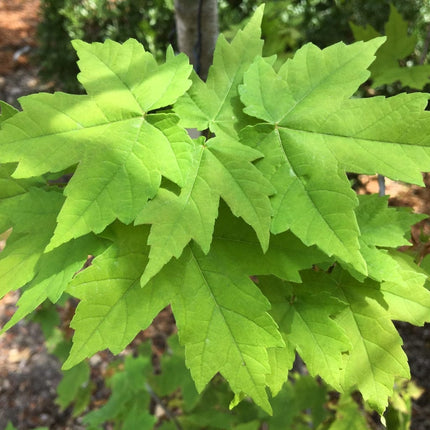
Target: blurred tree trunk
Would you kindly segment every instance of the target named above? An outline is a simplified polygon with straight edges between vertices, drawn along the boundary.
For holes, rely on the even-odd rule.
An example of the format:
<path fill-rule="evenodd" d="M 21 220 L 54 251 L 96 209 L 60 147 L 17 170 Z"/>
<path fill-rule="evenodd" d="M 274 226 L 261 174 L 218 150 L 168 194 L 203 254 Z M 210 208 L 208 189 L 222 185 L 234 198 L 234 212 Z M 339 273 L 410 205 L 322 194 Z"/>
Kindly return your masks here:
<path fill-rule="evenodd" d="M 213 53 L 218 34 L 218 15 L 217 0 L 175 0 L 175 14 L 177 35 L 179 50 L 187 54 L 196 71 L 203 80 L 206 80 L 209 67 L 212 63 Z"/>

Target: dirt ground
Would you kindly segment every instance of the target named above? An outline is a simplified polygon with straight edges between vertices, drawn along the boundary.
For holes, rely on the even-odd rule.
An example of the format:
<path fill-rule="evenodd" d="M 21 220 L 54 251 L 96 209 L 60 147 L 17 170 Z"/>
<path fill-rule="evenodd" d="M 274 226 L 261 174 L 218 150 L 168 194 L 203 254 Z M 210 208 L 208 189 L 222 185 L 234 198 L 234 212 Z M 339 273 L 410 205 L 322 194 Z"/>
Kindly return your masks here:
<path fill-rule="evenodd" d="M 56 387 L 61 378 L 60 365 L 57 359 L 47 353 L 40 328 L 36 323 L 22 321 L 0 338 L 0 430 L 4 429 L 10 419 L 19 430 L 26 430 L 41 426 L 57 430 L 79 430 L 84 428 L 79 421 L 71 416 L 71 410 L 62 411 L 55 403 Z M 31 93 L 44 88 L 37 78 L 37 68 L 29 62 L 29 56 L 35 46 L 35 30 L 38 20 L 39 0 L 0 0 L 0 99 L 18 106 L 16 101 L 19 96 Z M 407 324 L 399 324 L 398 327 L 405 342 L 405 349 L 408 355 L 413 379 L 426 391 L 415 403 L 412 430 L 430 430 L 430 326 L 414 327 Z M 426 178 L 427 186 L 423 188 L 406 186 L 387 180 L 387 193 L 392 196 L 391 203 L 399 206 L 410 205 L 418 212 L 430 214 L 430 179 Z M 166 337 L 174 330 L 174 322 L 170 310 L 165 310 L 156 320 L 153 325 L 139 336 L 134 344 L 150 339 L 152 343 L 154 356 L 161 354 Z M 91 372 L 93 381 L 96 387 L 92 397 L 91 407 L 103 404 L 110 395 L 103 382 L 104 373 L 112 356 L 105 352 L 100 352 L 91 362 L 92 368 Z M 17 294 L 8 294 L 0 303 L 0 328 L 14 312 Z M 412 231 L 415 244 L 423 255 L 428 253 L 428 245 L 419 242 L 420 231 L 430 236 L 429 222 L 423 222 Z M 360 176 L 359 193 L 377 192 L 377 181 L 375 177 Z"/>
<path fill-rule="evenodd" d="M 23 64 L 27 63 L 28 59 L 25 55 L 19 55 L 19 50 L 27 46 L 30 47 L 35 47 L 35 34 L 38 18 L 39 0 L 0 0 L 0 75 L 6 75 Z"/>

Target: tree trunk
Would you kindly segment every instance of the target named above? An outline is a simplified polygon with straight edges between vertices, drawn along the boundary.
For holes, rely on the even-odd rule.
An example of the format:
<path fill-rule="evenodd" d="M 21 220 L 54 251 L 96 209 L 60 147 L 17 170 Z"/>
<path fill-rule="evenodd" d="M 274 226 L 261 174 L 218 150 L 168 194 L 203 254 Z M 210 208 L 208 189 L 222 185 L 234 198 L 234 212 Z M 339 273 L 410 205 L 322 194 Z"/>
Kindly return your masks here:
<path fill-rule="evenodd" d="M 175 0 L 175 13 L 177 36 L 179 50 L 187 54 L 196 71 L 203 80 L 206 80 L 209 67 L 212 63 L 213 53 L 218 33 L 218 12 L 216 0 Z"/>

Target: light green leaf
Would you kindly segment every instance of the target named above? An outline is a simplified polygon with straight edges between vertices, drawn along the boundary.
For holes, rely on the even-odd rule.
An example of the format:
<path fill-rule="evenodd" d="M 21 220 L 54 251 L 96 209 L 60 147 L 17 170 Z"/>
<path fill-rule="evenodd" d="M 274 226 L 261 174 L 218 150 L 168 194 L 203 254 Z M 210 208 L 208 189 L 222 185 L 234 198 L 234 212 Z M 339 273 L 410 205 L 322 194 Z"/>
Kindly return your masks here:
<path fill-rule="evenodd" d="M 118 120 L 118 113 L 122 112 L 124 117 L 135 114 L 140 114 L 173 104 L 190 86 L 188 79 L 191 69 L 184 55 L 170 56 L 165 63 L 159 66 L 151 53 L 145 52 L 141 44 L 132 38 L 121 45 L 107 39 L 105 43 L 93 43 L 89 44 L 80 40 L 76 40 L 72 43 L 79 56 L 78 65 L 81 71 L 77 78 L 97 104 L 104 106 L 104 111 L 112 121 Z"/>
<path fill-rule="evenodd" d="M 114 227 L 114 235 L 116 242 L 102 254 L 94 260 L 91 266 L 76 276 L 67 291 L 81 300 L 70 326 L 75 329 L 72 348 L 68 359 L 64 364 L 63 369 L 70 368 L 86 358 L 101 350 L 108 348 L 114 353 L 119 353 L 130 343 L 139 331 L 145 329 L 162 308 L 168 304 L 169 300 L 161 287 L 156 291 L 149 285 L 142 290 L 139 281 L 147 261 L 147 249 L 145 245 L 148 233 L 147 228 L 137 227 L 127 227 L 119 225 Z"/>
<path fill-rule="evenodd" d="M 178 258 L 190 240 L 194 239 L 206 254 L 209 250 L 220 197 L 224 199 L 235 215 L 241 217 L 254 228 L 264 250 L 268 248 L 271 217 L 271 208 L 268 196 L 273 192 L 271 185 L 251 162 L 260 156 L 260 153 L 231 139 L 214 138 L 204 142 L 199 139 L 195 145 L 193 166 L 179 195 L 167 190 L 161 190 L 153 200 L 149 202 L 136 219 L 136 224 L 148 223 L 152 224 L 148 243 L 151 247 L 148 266 L 145 271 L 142 281 L 143 285 L 153 276 L 173 257 Z"/>
<path fill-rule="evenodd" d="M 157 66 L 151 54 L 147 53 L 136 40 L 131 39 L 121 45 L 109 40 L 102 44 L 97 43 L 89 45 L 83 42 L 75 42 L 82 69 L 80 79 L 88 91 L 88 95 L 79 96 L 60 93 L 50 94 L 36 94 L 21 99 L 23 111 L 3 122 L 0 138 L 1 162 L 20 162 L 13 176 L 18 178 L 33 176 L 48 172 L 57 172 L 78 164 L 75 174 L 65 189 L 66 202 L 59 215 L 57 228 L 49 249 L 90 232 L 99 233 L 117 218 L 125 223 L 130 223 L 149 199 L 155 195 L 160 185 L 162 175 L 179 185 L 183 183 L 183 170 L 190 160 L 191 142 L 185 131 L 177 125 L 178 118 L 172 114 L 151 114 L 153 109 L 170 105 L 187 89 L 190 83 L 186 78 L 192 69 L 184 55 L 169 58 L 165 64 Z"/>
<path fill-rule="evenodd" d="M 17 303 L 18 308 L 12 317 L 3 328 L 2 331 L 7 330 L 37 308 L 41 304 L 48 298 L 53 304 L 58 301 L 75 274 L 82 268 L 89 255 L 94 255 L 99 253 L 105 248 L 105 244 L 98 238 L 92 235 L 88 235 L 81 238 L 68 242 L 48 253 L 41 255 L 35 268 L 36 275 L 28 284 Z"/>
<path fill-rule="evenodd" d="M 392 394 L 395 376 L 409 378 L 410 376 L 407 358 L 401 347 L 402 340 L 392 322 L 390 313 L 382 307 L 380 303 L 382 293 L 378 291 L 378 287 L 370 280 L 360 283 L 345 272 L 336 269 L 332 274 L 319 277 L 324 278 L 323 283 L 317 279 L 315 274 L 309 274 L 309 282 L 313 283 L 315 288 L 324 288 L 336 297 L 340 298 L 349 305 L 336 319 L 337 323 L 342 326 L 351 342 L 352 348 L 344 357 L 343 380 L 342 385 L 345 393 L 357 389 L 361 392 L 365 401 L 374 409 L 380 413 L 384 411 L 388 403 L 388 397 Z"/>
<path fill-rule="evenodd" d="M 237 136 L 237 132 L 245 123 L 246 117 L 243 113 L 237 90 L 237 85 L 242 82 L 243 74 L 256 56 L 261 55 L 263 42 L 260 38 L 261 32 L 260 26 L 263 14 L 263 6 L 259 6 L 251 19 L 243 30 L 239 31 L 229 44 L 221 34 L 218 39 L 214 54 L 213 63 L 209 71 L 207 82 L 202 82 L 197 75 L 193 73 L 193 84 L 189 91 L 175 104 L 175 111 L 181 116 L 181 123 L 184 127 L 197 128 L 202 131 L 208 128 L 218 136 L 226 134 L 233 137 Z"/>
<path fill-rule="evenodd" d="M 295 357 L 295 349 L 293 344 L 288 342 L 285 336 L 283 336 L 286 346 L 282 348 L 269 348 L 268 351 L 269 360 L 271 371 L 266 377 L 266 384 L 270 389 L 273 396 L 277 396 L 288 379 L 288 375 L 294 363 Z"/>
<path fill-rule="evenodd" d="M 389 177 L 415 183 L 422 183 L 421 172 L 430 169 L 429 137 L 430 133 L 430 114 L 424 110 L 428 97 L 423 94 L 405 94 L 390 98 L 350 99 L 357 87 L 369 75 L 365 68 L 371 63 L 375 51 L 382 42 L 381 38 L 346 46 L 340 43 L 321 51 L 310 43 L 302 48 L 275 74 L 268 63 L 261 58 L 256 60 L 245 74 L 244 85 L 240 86 L 241 98 L 245 105 L 245 112 L 258 117 L 266 123 L 244 129 L 240 141 L 261 151 L 266 158 L 255 163 L 278 191 L 271 199 L 274 212 L 272 232 L 277 233 L 290 229 L 307 245 L 315 244 L 328 255 L 333 255 L 366 276 L 366 264 L 360 253 L 359 232 L 354 212 L 358 199 L 350 189 L 345 170 L 361 173 L 380 173 Z M 281 99 L 274 96 L 283 93 Z"/>
<path fill-rule="evenodd" d="M 64 200 L 61 193 L 54 191 L 49 192 L 34 188 L 30 188 L 28 192 L 9 198 L 0 201 L 0 231 L 5 231 L 11 227 L 14 229 L 8 239 L 6 247 L 0 254 L 0 297 L 4 296 L 7 292 L 18 289 L 33 279 L 36 274 L 36 267 L 53 233 L 56 223 L 56 218 Z"/>
<path fill-rule="evenodd" d="M 359 196 L 360 205 L 357 210 L 357 217 L 361 233 L 360 240 L 362 254 L 366 260 L 370 277 L 382 283 L 380 287 L 383 298 L 379 303 L 384 307 L 388 306 L 387 310 L 394 320 L 406 321 L 416 325 L 422 325 L 430 319 L 430 293 L 424 286 L 427 276 L 408 256 L 392 250 L 381 249 L 378 247 L 388 247 L 395 248 L 402 245 L 411 245 L 405 236 L 410 234 L 410 226 L 427 217 L 426 215 L 413 214 L 406 208 L 388 208 L 388 197 L 380 197 L 376 195 Z"/>
<path fill-rule="evenodd" d="M 392 270 L 396 272 L 400 278 L 394 280 L 388 279 L 381 284 L 381 292 L 383 296 L 383 301 L 382 305 L 388 304 L 388 312 L 393 320 L 405 321 L 418 326 L 422 326 L 425 322 L 430 322 L 430 292 L 424 285 L 429 276 L 424 271 L 420 270 L 411 258 L 403 253 L 392 251 L 390 257 L 396 266 L 392 265 Z"/>
<path fill-rule="evenodd" d="M 16 108 L 3 101 L 0 101 L 0 114 L 1 112 L 0 119 L 0 130 L 1 128 L 1 123 L 19 112 Z"/>
<path fill-rule="evenodd" d="M 377 87 L 382 85 L 400 81 L 403 86 L 408 86 L 412 88 L 422 89 L 430 80 L 430 65 L 424 65 L 400 66 L 399 61 L 413 54 L 417 43 L 417 38 L 415 34 L 409 35 L 408 24 L 393 5 L 390 5 L 390 12 L 389 19 L 385 26 L 385 32 L 387 40 L 378 51 L 376 60 L 369 68 L 373 82 L 373 86 Z M 367 40 L 381 35 L 370 25 L 364 28 L 350 23 L 350 25 L 356 40 Z"/>
<path fill-rule="evenodd" d="M 234 262 L 220 266 L 217 260 L 200 253 L 188 246 L 178 261 L 173 260 L 154 280 L 170 285 L 175 294 L 172 300 L 172 307 L 179 331 L 180 340 L 186 347 L 186 363 L 200 392 L 218 371 L 225 377 L 234 393 L 238 396 L 242 393 L 249 396 L 266 411 L 271 411 L 265 388 L 265 379 L 270 370 L 267 348 L 284 346 L 275 323 L 268 314 L 269 303 L 245 273 L 236 270 Z"/>
<path fill-rule="evenodd" d="M 410 208 L 394 207 L 388 207 L 388 196 L 381 197 L 377 195 L 358 195 L 359 205 L 356 211 L 357 219 L 360 230 L 360 240 L 369 245 L 396 248 L 403 245 L 410 245 L 410 242 L 406 239 L 410 237 L 410 230 L 411 226 L 426 218 L 426 215 L 412 213 Z"/>
<path fill-rule="evenodd" d="M 211 248 L 211 254 L 220 261 L 233 261 L 247 273 L 254 275 L 268 275 L 272 274 L 282 279 L 297 282 L 301 282 L 299 271 L 309 268 L 318 263 L 327 261 L 327 256 L 314 247 L 307 247 L 289 231 L 275 236 L 271 236 L 268 250 L 264 254 L 262 251 L 254 231 L 242 220 L 233 216 L 225 206 L 221 204 L 218 219 L 215 225 L 214 238 Z"/>
<path fill-rule="evenodd" d="M 405 237 L 410 235 L 410 229 L 411 225 L 416 223 L 426 217 L 425 215 L 412 214 L 408 208 L 388 208 L 388 197 L 380 197 L 376 195 L 365 195 L 363 196 L 358 196 L 360 204 L 356 211 L 357 218 L 361 234 L 359 238 L 362 256 L 365 258 L 367 264 L 369 277 L 380 282 L 387 281 L 404 284 L 402 272 L 395 260 L 391 257 L 386 249 L 381 249 L 381 247 L 390 247 L 395 248 L 399 246 L 411 244 Z"/>
<path fill-rule="evenodd" d="M 254 141 L 265 155 L 265 161 L 257 165 L 276 188 L 277 193 L 271 200 L 274 213 L 272 222 L 271 231 L 276 234 L 283 232 L 289 229 L 306 245 L 310 246 L 315 244 L 329 256 L 334 255 L 351 264 L 360 272 L 366 272 L 365 263 L 359 251 L 358 228 L 355 218 L 356 195 L 351 189 L 345 174 L 341 172 L 334 157 L 326 148 L 322 147 L 318 157 L 315 152 L 316 148 L 307 144 L 305 140 L 294 140 L 284 129 L 275 129 L 266 134 L 269 129 L 264 126 L 247 131 L 246 142 Z M 321 172 L 331 172 L 328 174 L 321 174 Z"/>
<path fill-rule="evenodd" d="M 71 324 L 75 331 L 72 350 L 63 368 L 69 368 L 96 352 L 106 348 L 118 353 L 132 340 L 139 330 L 146 328 L 161 309 L 171 303 L 179 331 L 180 338 L 186 349 L 186 361 L 197 387 L 200 391 L 218 371 L 226 378 L 235 393 L 243 393 L 253 398 L 255 402 L 268 411 L 270 407 L 265 389 L 265 376 L 271 371 L 266 348 L 283 346 L 283 342 L 275 324 L 267 312 L 269 303 L 245 273 L 232 262 L 222 265 L 208 253 L 207 257 L 196 249 L 187 247 L 179 260 L 173 260 L 142 289 L 138 282 L 147 261 L 147 252 L 145 248 L 147 228 L 118 226 L 113 231 L 118 242 L 94 260 L 92 266 L 78 274 L 67 291 L 81 300 Z"/>
<path fill-rule="evenodd" d="M 336 156 L 343 168 L 348 171 L 371 174 L 379 173 L 392 179 L 422 185 L 422 176 L 421 172 L 429 170 L 430 158 L 428 136 L 430 132 L 430 113 L 425 111 L 428 101 L 428 95 L 421 93 L 412 94 L 401 94 L 388 98 L 380 97 L 346 100 L 340 110 L 327 118 L 321 130 L 321 142 L 328 146 Z M 313 132 L 309 130 L 308 134 Z"/>
<path fill-rule="evenodd" d="M 285 341 L 294 347 L 306 364 L 310 374 L 314 376 L 318 375 L 337 390 L 341 390 L 340 371 L 343 365 L 343 353 L 349 350 L 351 346 L 349 339 L 334 317 L 345 308 L 346 304 L 329 294 L 318 286 L 313 285 L 305 277 L 304 284 L 292 284 L 281 281 L 275 278 L 262 278 L 261 283 L 262 291 L 272 304 L 271 314 L 279 325 Z"/>

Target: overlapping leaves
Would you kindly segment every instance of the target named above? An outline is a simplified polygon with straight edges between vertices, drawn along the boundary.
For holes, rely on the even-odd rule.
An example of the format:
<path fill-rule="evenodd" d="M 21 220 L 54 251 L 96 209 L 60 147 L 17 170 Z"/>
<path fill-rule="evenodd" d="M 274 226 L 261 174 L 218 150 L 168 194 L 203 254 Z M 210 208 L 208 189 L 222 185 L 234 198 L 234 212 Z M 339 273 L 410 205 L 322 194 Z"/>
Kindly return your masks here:
<path fill-rule="evenodd" d="M 142 289 L 139 280 L 146 263 L 147 255 L 141 251 L 148 234 L 146 226 L 137 228 L 118 226 L 114 229 L 115 244 L 99 257 L 90 268 L 84 271 L 72 282 L 69 292 L 81 300 L 71 325 L 76 331 L 71 354 L 65 366 L 70 367 L 101 349 L 108 348 L 117 353 L 124 349 L 139 331 L 147 327 L 162 308 L 171 302 L 179 330 L 181 341 L 185 344 L 187 364 L 200 391 L 217 372 L 224 375 L 229 382 L 234 392 L 250 395 L 263 408 L 270 410 L 265 389 L 265 376 L 270 370 L 267 353 L 267 347 L 281 347 L 283 343 L 273 319 L 268 315 L 269 303 L 249 278 L 249 274 L 231 260 L 226 267 L 219 265 L 217 259 L 210 254 L 205 255 L 196 247 L 187 247 L 179 260 L 174 260 Z"/>
<path fill-rule="evenodd" d="M 400 65 L 401 61 L 406 62 L 405 59 L 413 54 L 417 43 L 417 39 L 416 35 L 408 35 L 408 24 L 402 17 L 393 5 L 390 5 L 390 13 L 388 21 L 385 26 L 385 33 L 387 37 L 386 43 L 378 50 L 377 57 L 373 64 L 369 68 L 373 82 L 373 86 L 377 87 L 386 84 L 391 84 L 398 81 L 404 86 L 408 86 L 412 88 L 423 89 L 426 84 L 430 82 L 430 65 L 426 64 L 412 65 Z M 362 40 L 366 41 L 381 35 L 371 26 L 361 27 L 351 23 L 350 25 L 356 40 Z"/>
<path fill-rule="evenodd" d="M 381 173 L 394 179 L 422 183 L 421 172 L 430 168 L 429 113 L 423 111 L 428 101 L 425 94 L 403 95 L 391 98 L 350 99 L 357 87 L 368 75 L 365 69 L 371 62 L 375 51 L 383 43 L 383 39 L 375 39 L 346 46 L 340 42 L 322 51 L 311 44 L 306 45 L 276 73 L 264 59 L 258 58 L 245 73 L 244 84 L 239 87 L 246 113 L 260 119 L 263 123 L 244 130 L 242 137 L 243 142 L 261 151 L 266 157 L 256 165 L 277 189 L 271 201 L 274 210 L 271 231 L 277 233 L 290 229 L 307 245 L 316 244 L 329 255 L 333 255 L 362 274 L 367 274 L 366 264 L 360 251 L 359 230 L 355 215 L 358 199 L 351 189 L 345 171 L 364 173 Z"/>
<path fill-rule="evenodd" d="M 159 65 L 137 42 L 93 44 L 75 42 L 82 71 L 79 78 L 88 95 L 40 94 L 22 99 L 23 113 L 2 104 L 0 152 L 0 231 L 13 229 L 0 260 L 1 293 L 27 285 L 10 325 L 48 298 L 55 302 L 64 290 L 81 300 L 71 325 L 75 330 L 73 346 L 65 367 L 70 367 L 105 347 L 118 354 L 166 306 L 171 304 L 185 349 L 186 363 L 200 391 L 218 371 L 227 379 L 236 397 L 231 405 L 250 395 L 258 405 L 270 412 L 266 386 L 279 393 L 297 350 L 313 375 L 319 375 L 339 391 L 361 390 L 366 401 L 382 413 L 396 375 L 407 376 L 407 364 L 391 319 L 397 318 L 420 324 L 429 320 L 430 298 L 424 284 L 426 275 L 392 248 L 406 244 L 404 233 L 418 217 L 386 207 L 386 199 L 355 196 L 345 172 L 376 173 L 419 184 L 422 171 L 430 170 L 430 114 L 424 111 L 428 96 L 421 94 L 359 100 L 352 98 L 359 85 L 370 76 L 367 70 L 384 39 L 376 39 L 347 46 L 341 43 L 322 50 L 308 43 L 276 73 L 261 53 L 260 27 L 262 8 L 230 43 L 221 38 L 215 51 L 214 64 L 205 84 L 194 75 L 192 88 L 188 79 L 191 69 L 185 57 L 168 52 L 166 63 Z M 47 180 L 47 172 L 62 176 L 66 168 L 75 173 L 63 190 Z M 182 126 L 207 129 L 216 136 L 191 140 Z M 76 275 L 89 254 L 96 255 L 92 266 Z M 323 270 L 334 263 L 341 266 L 328 275 Z"/>
<path fill-rule="evenodd" d="M 137 41 L 130 39 L 122 45 L 111 41 L 89 44 L 79 41 L 73 42 L 80 59 L 79 64 L 82 71 L 79 77 L 88 94 L 82 96 L 59 93 L 51 94 L 41 93 L 20 99 L 23 111 L 3 123 L 1 139 L 1 162 L 19 162 L 13 177 L 25 178 L 51 172 L 57 172 L 77 164 L 76 172 L 64 192 L 67 198 L 58 216 L 58 224 L 49 246 L 50 250 L 73 238 L 79 237 L 92 231 L 98 233 L 117 218 L 127 223 L 131 222 L 149 198 L 155 195 L 159 187 L 162 175 L 179 185 L 183 184 L 183 170 L 190 161 L 188 146 L 192 143 L 184 130 L 177 126 L 177 117 L 170 114 L 150 114 L 153 110 L 173 103 L 192 83 L 186 79 L 192 70 L 185 56 L 169 56 L 165 64 L 158 66 L 151 54 L 147 53 Z"/>

